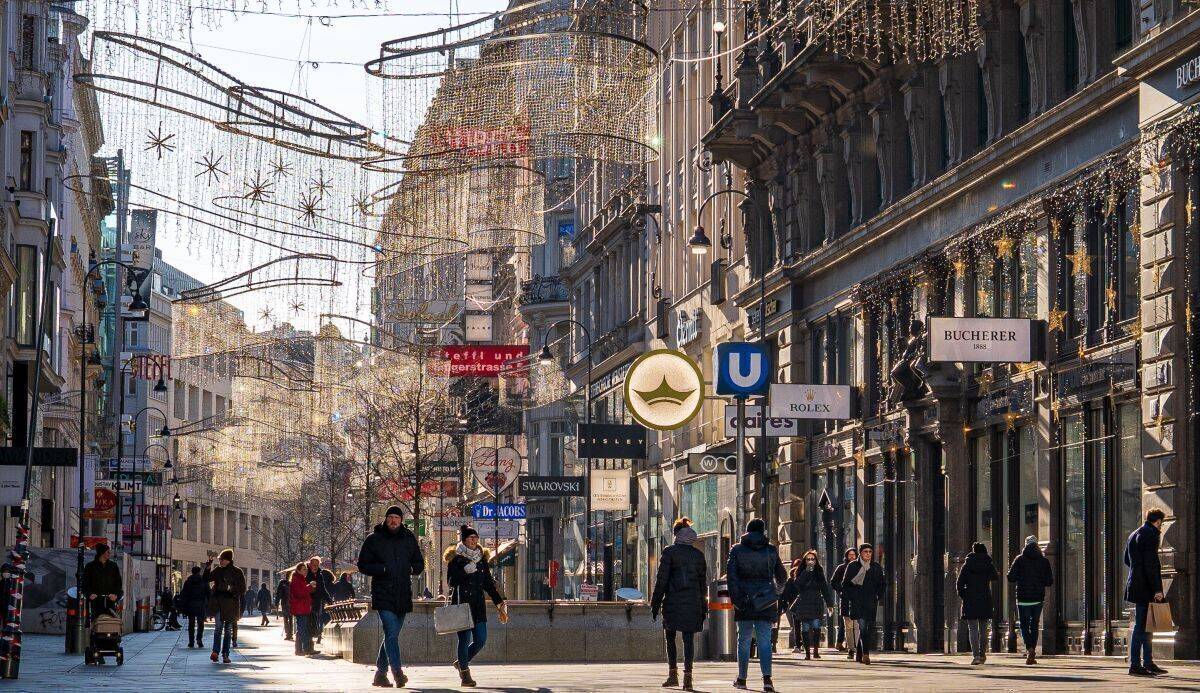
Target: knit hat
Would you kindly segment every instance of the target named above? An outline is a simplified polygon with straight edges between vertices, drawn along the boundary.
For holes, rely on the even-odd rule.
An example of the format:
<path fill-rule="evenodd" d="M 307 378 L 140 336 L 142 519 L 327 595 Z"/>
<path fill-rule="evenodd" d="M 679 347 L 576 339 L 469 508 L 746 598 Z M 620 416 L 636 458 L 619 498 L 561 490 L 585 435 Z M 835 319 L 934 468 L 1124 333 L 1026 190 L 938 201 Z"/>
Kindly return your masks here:
<path fill-rule="evenodd" d="M 403 518 L 404 514 L 401 508 L 396 505 L 392 505 L 386 510 L 385 516 L 392 515 L 396 515 Z"/>
<path fill-rule="evenodd" d="M 95 547 L 95 553 L 96 559 L 103 555 L 110 551 L 110 547 L 106 544 L 97 544 Z"/>
<path fill-rule="evenodd" d="M 699 538 L 697 533 L 691 526 L 684 526 L 675 532 L 675 543 L 685 543 L 690 544 L 695 542 Z"/>
<path fill-rule="evenodd" d="M 468 525 L 462 525 L 460 529 L 460 541 L 465 541 L 467 537 L 474 536 L 479 536 L 477 531 L 472 527 Z"/>
<path fill-rule="evenodd" d="M 234 557 L 234 553 L 232 549 L 227 548 L 219 553 L 218 560 L 229 560 L 232 564 Z"/>
<path fill-rule="evenodd" d="M 1036 535 L 1031 535 L 1025 538 L 1025 544 L 1026 546 L 1038 544 L 1038 539 Z"/>
<path fill-rule="evenodd" d="M 746 527 L 746 533 L 765 532 L 765 528 L 766 528 L 764 520 L 756 518 L 749 521 Z"/>

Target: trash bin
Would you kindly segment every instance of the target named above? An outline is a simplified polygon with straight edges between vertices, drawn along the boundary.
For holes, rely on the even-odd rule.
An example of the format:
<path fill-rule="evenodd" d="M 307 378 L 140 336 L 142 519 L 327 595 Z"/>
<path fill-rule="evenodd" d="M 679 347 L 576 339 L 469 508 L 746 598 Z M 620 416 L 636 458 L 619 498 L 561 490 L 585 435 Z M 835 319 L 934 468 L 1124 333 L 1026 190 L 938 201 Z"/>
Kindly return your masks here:
<path fill-rule="evenodd" d="M 709 614 L 707 628 L 709 658 L 715 660 L 732 660 L 736 658 L 736 627 L 732 602 L 729 596 L 727 579 L 713 580 L 710 587 Z"/>

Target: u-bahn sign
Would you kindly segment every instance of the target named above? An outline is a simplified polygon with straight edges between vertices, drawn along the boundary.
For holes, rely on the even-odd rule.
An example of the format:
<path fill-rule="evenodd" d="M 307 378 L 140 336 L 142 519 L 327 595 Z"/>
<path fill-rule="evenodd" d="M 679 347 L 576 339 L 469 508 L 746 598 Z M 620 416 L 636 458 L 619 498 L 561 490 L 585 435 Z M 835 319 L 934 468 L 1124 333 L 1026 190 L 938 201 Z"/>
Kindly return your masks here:
<path fill-rule="evenodd" d="M 1026 363 L 1041 360 L 1042 356 L 1040 347 L 1045 341 L 1042 321 L 1014 318 L 977 318 L 929 317 L 928 340 L 928 361 L 938 363 Z"/>
<path fill-rule="evenodd" d="M 682 427 L 699 413 L 704 397 L 704 380 L 700 369 L 694 360 L 679 351 L 667 349 L 656 349 L 643 354 L 632 363 L 625 377 L 624 396 L 627 409 L 636 420 L 644 426 L 658 430 L 672 430 Z"/>

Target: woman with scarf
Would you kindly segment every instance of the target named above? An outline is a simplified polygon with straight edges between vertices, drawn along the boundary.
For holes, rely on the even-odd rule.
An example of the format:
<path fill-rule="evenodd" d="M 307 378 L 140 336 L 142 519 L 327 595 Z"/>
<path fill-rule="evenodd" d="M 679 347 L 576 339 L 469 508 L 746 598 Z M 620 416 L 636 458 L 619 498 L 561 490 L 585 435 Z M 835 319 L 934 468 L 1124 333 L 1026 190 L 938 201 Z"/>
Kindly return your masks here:
<path fill-rule="evenodd" d="M 789 579 L 785 584 L 780 600 L 781 607 L 786 610 L 794 633 L 798 629 L 803 643 L 805 659 L 820 658 L 819 651 L 822 622 L 827 612 L 831 612 L 833 605 L 833 594 L 819 561 L 816 550 L 808 550 L 799 561 L 794 562 Z"/>
<path fill-rule="evenodd" d="M 873 561 L 873 545 L 864 542 L 858 548 L 858 559 L 847 567 L 842 584 L 844 597 L 849 603 L 850 618 L 855 621 L 857 640 L 855 644 L 855 660 L 870 665 L 870 654 L 876 619 L 877 609 L 886 588 L 886 580 L 881 566 Z"/>
<path fill-rule="evenodd" d="M 704 554 L 693 545 L 699 537 L 687 517 L 678 519 L 673 525 L 674 543 L 663 550 L 661 554 L 651 601 L 652 618 L 656 620 L 662 613 L 669 673 L 663 687 L 679 686 L 677 666 L 676 631 L 682 635 L 684 656 L 683 690 L 691 692 L 695 634 L 702 630 L 707 613 L 707 567 Z"/>
<path fill-rule="evenodd" d="M 480 544 L 480 539 L 476 529 L 464 524 L 460 530 L 460 541 L 456 546 L 448 548 L 444 554 L 444 559 L 448 566 L 447 577 L 451 590 L 451 602 L 455 604 L 465 603 L 470 605 L 474 627 L 458 633 L 458 657 L 452 665 L 460 672 L 461 686 L 473 688 L 476 684 L 469 670 L 469 663 L 485 645 L 487 637 L 487 617 L 484 596 L 489 596 L 498 608 L 501 624 L 508 621 L 507 604 L 497 588 L 488 566 L 489 554 Z"/>

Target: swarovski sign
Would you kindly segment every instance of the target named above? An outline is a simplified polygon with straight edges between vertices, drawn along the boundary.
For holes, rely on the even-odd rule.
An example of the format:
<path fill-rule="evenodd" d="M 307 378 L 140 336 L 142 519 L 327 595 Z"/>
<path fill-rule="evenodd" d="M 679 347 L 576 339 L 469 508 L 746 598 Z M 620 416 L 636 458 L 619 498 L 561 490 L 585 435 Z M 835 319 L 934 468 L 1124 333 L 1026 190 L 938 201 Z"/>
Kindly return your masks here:
<path fill-rule="evenodd" d="M 770 391 L 769 416 L 790 419 L 850 419 L 851 387 L 842 385 L 791 384 L 771 384 Z"/>
<path fill-rule="evenodd" d="M 928 361 L 938 363 L 1025 363 L 1040 359 L 1037 348 L 1040 322 L 1034 320 L 1013 318 L 974 318 L 930 317 L 928 335 Z"/>

